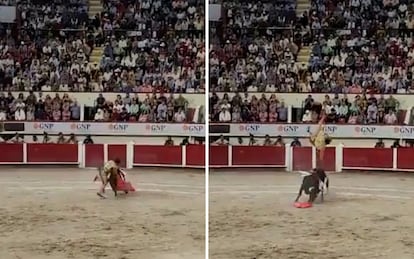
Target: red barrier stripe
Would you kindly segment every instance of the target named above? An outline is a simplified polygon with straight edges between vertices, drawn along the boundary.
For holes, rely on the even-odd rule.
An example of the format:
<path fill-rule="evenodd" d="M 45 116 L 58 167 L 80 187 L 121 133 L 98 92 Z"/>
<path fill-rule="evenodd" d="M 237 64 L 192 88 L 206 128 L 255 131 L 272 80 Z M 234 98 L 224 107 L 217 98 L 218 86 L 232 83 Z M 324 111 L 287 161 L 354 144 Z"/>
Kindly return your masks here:
<path fill-rule="evenodd" d="M 343 148 L 343 167 L 350 168 L 378 168 L 389 169 L 393 168 L 393 150 L 390 148 Z"/>
<path fill-rule="evenodd" d="M 104 162 L 104 145 L 102 144 L 85 144 L 85 155 L 84 153 L 85 165 L 87 167 L 102 167 Z"/>
<path fill-rule="evenodd" d="M 233 165 L 259 165 L 276 166 L 285 167 L 285 147 L 267 146 L 233 146 L 232 159 Z"/>
<path fill-rule="evenodd" d="M 24 161 L 23 154 L 23 144 L 3 143 L 1 144 L 0 145 L 0 163 L 17 163 L 22 162 Z"/>
<path fill-rule="evenodd" d="M 209 165 L 212 166 L 228 166 L 229 161 L 228 160 L 228 146 L 210 146 L 209 153 Z"/>
<path fill-rule="evenodd" d="M 414 169 L 414 149 L 412 148 L 400 148 L 398 149 L 397 150 L 397 168 L 402 169 Z"/>
<path fill-rule="evenodd" d="M 162 146 L 140 145 L 134 145 L 134 164 L 149 165 L 182 165 L 182 153 L 181 146 Z"/>
<path fill-rule="evenodd" d="M 203 145 L 188 145 L 186 148 L 186 164 L 189 166 L 200 166 L 204 167 L 205 165 L 205 146 Z"/>
<path fill-rule="evenodd" d="M 125 168 L 127 165 L 127 145 L 123 144 L 108 144 L 108 160 L 111 160 L 120 159 L 121 163 L 121 167 Z"/>
<path fill-rule="evenodd" d="M 293 155 L 292 153 L 293 158 L 292 165 L 292 170 L 297 171 L 298 171 L 302 170 L 307 171 L 313 168 L 312 161 L 312 147 L 293 147 L 292 149 Z"/>
<path fill-rule="evenodd" d="M 31 143 L 27 145 L 27 162 L 30 163 L 78 163 L 78 145 L 74 144 L 43 144 Z"/>

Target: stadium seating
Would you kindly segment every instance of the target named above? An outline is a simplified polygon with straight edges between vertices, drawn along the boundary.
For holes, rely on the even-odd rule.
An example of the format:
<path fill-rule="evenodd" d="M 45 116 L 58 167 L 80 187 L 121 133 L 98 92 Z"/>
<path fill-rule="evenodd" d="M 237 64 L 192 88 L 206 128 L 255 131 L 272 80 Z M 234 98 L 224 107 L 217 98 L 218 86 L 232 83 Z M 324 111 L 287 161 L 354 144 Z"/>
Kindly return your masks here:
<path fill-rule="evenodd" d="M 80 120 L 79 109 L 88 108 L 85 112 L 85 120 L 161 122 L 193 122 L 194 113 L 199 111 L 203 104 L 182 100 L 188 98 L 179 94 L 198 94 L 204 92 L 204 1 L 197 0 L 181 1 L 149 0 L 137 2 L 125 0 L 121 1 L 98 1 L 76 0 L 67 1 L 23 0 L 17 2 L 17 20 L 15 25 L 1 25 L 0 31 L 4 37 L 0 45 L 0 90 L 4 91 L 4 97 L 0 95 L 0 120 Z M 109 98 L 99 110 L 93 105 L 83 103 L 82 92 L 102 92 L 107 93 L 118 92 L 122 101 Z M 132 100 L 135 93 L 148 93 L 151 97 L 138 100 L 130 111 L 130 104 L 124 101 Z M 137 113 L 136 104 L 140 107 Z"/>
<path fill-rule="evenodd" d="M 211 24 L 216 33 L 210 53 L 210 89 L 216 92 L 218 97 L 210 98 L 210 121 L 232 121 L 277 122 L 286 119 L 284 107 L 293 105 L 293 109 L 300 109 L 297 121 L 316 121 L 323 109 L 329 116 L 328 121 L 332 123 L 387 124 L 400 124 L 407 123 L 409 104 L 404 107 L 394 105 L 390 108 L 389 102 L 398 104 L 398 94 L 412 93 L 414 88 L 412 77 L 414 50 L 411 37 L 414 31 L 414 21 L 408 11 L 413 7 L 411 3 L 400 1 L 328 1 L 312 0 L 309 7 L 304 9 L 302 1 L 297 3 L 289 1 L 262 1 L 258 3 L 227 1 L 221 6 L 225 7 L 223 20 Z M 320 93 L 328 95 L 309 107 L 305 107 L 301 104 L 287 102 L 276 93 L 297 93 L 297 97 L 285 99 L 299 99 L 304 101 L 309 93 Z M 359 95 L 356 99 L 347 97 L 346 94 Z M 297 17 L 290 17 L 296 11 Z"/>

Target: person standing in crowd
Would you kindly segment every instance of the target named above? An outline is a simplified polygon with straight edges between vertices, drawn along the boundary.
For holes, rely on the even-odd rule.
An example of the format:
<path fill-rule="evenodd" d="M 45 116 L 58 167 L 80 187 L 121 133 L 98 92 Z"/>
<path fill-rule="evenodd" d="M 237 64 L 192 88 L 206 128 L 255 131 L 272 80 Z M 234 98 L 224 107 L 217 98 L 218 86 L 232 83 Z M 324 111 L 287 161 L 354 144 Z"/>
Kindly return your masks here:
<path fill-rule="evenodd" d="M 375 147 L 376 148 L 385 148 L 385 145 L 382 139 L 380 139 L 376 142 Z"/>
<path fill-rule="evenodd" d="M 269 135 L 267 134 L 266 133 L 265 138 L 263 145 L 265 146 L 269 146 L 273 145 L 272 141 Z"/>
<path fill-rule="evenodd" d="M 300 147 L 302 146 L 300 140 L 299 142 L 299 138 L 298 137 L 294 137 L 294 139 L 291 143 L 291 147 Z"/>
<path fill-rule="evenodd" d="M 87 135 L 83 142 L 83 144 L 94 144 L 94 142 L 91 137 L 91 135 Z"/>
<path fill-rule="evenodd" d="M 174 146 L 174 142 L 171 136 L 168 136 L 168 137 L 164 144 L 166 146 Z"/>

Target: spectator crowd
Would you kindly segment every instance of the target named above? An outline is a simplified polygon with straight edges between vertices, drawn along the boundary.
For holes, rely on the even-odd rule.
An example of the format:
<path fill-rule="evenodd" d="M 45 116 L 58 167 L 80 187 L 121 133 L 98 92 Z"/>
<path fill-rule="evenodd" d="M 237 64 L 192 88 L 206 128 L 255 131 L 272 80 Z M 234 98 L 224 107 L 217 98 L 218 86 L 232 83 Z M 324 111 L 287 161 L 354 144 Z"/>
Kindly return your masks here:
<path fill-rule="evenodd" d="M 95 108 L 96 112 L 94 116 L 94 121 L 128 121 L 151 122 L 173 122 L 182 123 L 187 122 L 188 102 L 180 93 L 176 98 L 172 93 L 168 97 L 161 94 L 158 96 L 154 94 L 153 95 L 147 94 L 145 98 L 142 100 L 136 95 L 132 97 L 127 93 L 123 98 L 121 95 L 117 95 L 117 97 L 114 101 L 105 99 L 101 93 L 95 101 L 96 105 Z"/>
<path fill-rule="evenodd" d="M 10 91 L 7 96 L 3 93 L 0 93 L 0 121 L 10 120 L 23 121 L 32 121 L 36 120 L 45 121 L 75 121 L 80 120 L 81 111 L 81 107 L 75 99 L 71 99 L 67 93 L 61 95 L 57 93 L 53 97 L 47 94 L 44 97 L 41 91 L 37 97 L 31 90 L 25 98 L 21 92 L 16 99 Z"/>
<path fill-rule="evenodd" d="M 125 122 L 129 121 L 150 122 L 176 122 L 178 123 L 191 122 L 194 115 L 195 109 L 190 108 L 188 100 L 182 94 L 171 94 L 167 95 L 161 94 L 146 94 L 145 98 L 140 98 L 138 94 L 131 95 L 127 93 L 125 94 L 118 94 L 115 100 L 105 98 L 103 94 L 99 94 L 95 101 L 94 107 L 90 107 L 91 114 L 85 114 L 84 120 L 89 121 L 121 121 Z M 83 106 L 79 104 L 77 100 L 70 97 L 68 93 L 61 94 L 57 93 L 53 96 L 47 94 L 43 95 L 42 92 L 36 94 L 31 91 L 25 97 L 22 92 L 16 97 L 10 92 L 6 95 L 0 92 L 0 121 L 12 120 L 19 121 L 80 121 Z"/>
<path fill-rule="evenodd" d="M 270 1 L 266 0 L 254 3 L 246 1 L 224 1 L 225 15 L 221 21 L 212 23 L 213 38 L 209 55 L 211 76 L 209 89 L 216 92 L 235 93 L 230 100 L 225 93 L 221 101 L 214 93 L 210 100 L 210 121 L 237 122 L 272 122 L 285 121 L 285 106 L 282 100 L 278 100 L 272 93 L 326 93 L 328 97 L 320 104 L 316 105 L 305 102 L 302 122 L 316 122 L 322 110 L 327 114 L 329 123 L 394 124 L 399 123 L 399 101 L 391 95 L 414 93 L 414 43 L 412 39 L 414 32 L 414 2 L 402 0 L 391 1 L 383 0 L 345 0 L 333 1 L 311 0 L 311 9 L 296 17 L 291 11 L 296 9 L 296 1 Z M 309 49 L 309 62 L 303 64 L 296 61 L 301 50 Z M 348 100 L 346 94 L 357 94 L 355 100 Z M 244 93 L 249 93 L 250 98 L 239 98 Z M 267 98 L 261 93 L 269 93 Z M 377 99 L 374 94 L 382 96 Z"/>
<path fill-rule="evenodd" d="M 211 89 L 218 91 L 281 92 L 365 93 L 411 93 L 414 89 L 412 77 L 414 66 L 414 48 L 412 37 L 414 30 L 414 19 L 412 14 L 414 3 L 409 1 L 355 0 L 328 1 L 312 0 L 311 9 L 300 16 L 290 18 L 289 11 L 296 6 L 294 1 L 263 1 L 256 3 L 226 1 L 226 16 L 215 28 L 218 34 L 210 52 Z M 309 65 L 295 63 L 298 52 L 304 45 L 310 45 Z M 275 25 L 287 28 L 295 27 L 295 33 L 288 33 L 281 28 L 275 29 Z"/>
<path fill-rule="evenodd" d="M 5 34 L 0 43 L 0 91 L 81 91 L 156 92 L 198 93 L 204 91 L 204 1 L 198 0 L 185 0 L 169 1 L 165 0 L 115 1 L 107 0 L 103 1 L 104 11 L 92 18 L 88 18 L 88 0 L 57 1 L 31 0 L 22 0 L 17 2 L 18 22 L 14 25 L 3 25 Z M 103 55 L 100 63 L 88 62 L 93 49 L 103 47 Z"/>
<path fill-rule="evenodd" d="M 393 95 L 386 96 L 382 95 L 378 97 L 372 94 L 368 95 L 364 94 L 360 95 L 356 95 L 354 99 L 350 100 L 347 95 L 332 94 L 334 95 L 325 95 L 323 102 L 316 102 L 310 94 L 303 102 L 302 107 L 304 112 L 300 122 L 307 123 L 317 123 L 323 113 L 327 115 L 326 122 L 331 123 L 370 124 L 386 124 L 390 125 L 403 123 L 403 121 L 399 121 L 400 103 Z M 266 123 L 287 122 L 289 110 L 284 101 L 277 98 L 276 94 L 267 95 L 262 93 L 259 98 L 253 93 L 250 97 L 247 92 L 243 95 L 236 93 L 230 98 L 226 92 L 221 99 L 216 93 L 213 93 L 209 100 L 210 108 L 210 121 L 215 122 L 255 122 Z"/>
<path fill-rule="evenodd" d="M 304 102 L 304 108 L 305 112 L 302 118 L 302 122 L 307 123 L 315 123 L 319 120 L 321 113 L 326 114 L 326 123 L 333 123 L 364 124 L 384 124 L 393 125 L 399 123 L 403 123 L 398 121 L 398 114 L 400 104 L 398 100 L 391 95 L 386 98 L 382 95 L 378 98 L 371 94 L 368 96 L 365 94 L 355 96 L 354 100 L 349 100 L 347 95 L 340 96 L 336 94 L 332 97 L 326 94 L 323 103 L 315 102 L 311 95 L 308 95 Z"/>
<path fill-rule="evenodd" d="M 229 94 L 225 94 L 221 100 L 216 93 L 213 93 L 209 100 L 210 114 L 210 120 L 213 122 L 235 122 L 233 123 L 242 122 L 287 122 L 288 116 L 288 109 L 284 102 L 277 99 L 275 94 L 272 94 L 268 99 L 265 94 L 261 94 L 260 99 L 254 95 L 250 98 L 248 97 L 247 93 L 243 96 L 237 92 L 230 100 Z"/>

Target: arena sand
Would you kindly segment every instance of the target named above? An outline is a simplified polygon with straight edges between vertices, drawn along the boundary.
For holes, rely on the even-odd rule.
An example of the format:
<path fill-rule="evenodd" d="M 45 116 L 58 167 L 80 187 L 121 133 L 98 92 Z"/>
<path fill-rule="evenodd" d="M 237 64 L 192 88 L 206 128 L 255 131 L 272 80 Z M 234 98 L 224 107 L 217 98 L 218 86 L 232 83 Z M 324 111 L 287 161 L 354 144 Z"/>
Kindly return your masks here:
<path fill-rule="evenodd" d="M 319 258 L 378 259 L 414 259 L 414 177 L 408 174 L 369 174 L 345 173 L 330 175 L 332 187 L 324 203 L 309 209 L 297 209 L 292 206 L 302 179 L 298 174 L 279 172 L 257 172 L 251 173 L 212 172 L 210 178 L 210 259 L 262 259 L 266 258 L 279 259 L 291 258 L 296 259 Z"/>
<path fill-rule="evenodd" d="M 99 184 L 91 182 L 97 170 L 87 170 L 60 168 L 50 169 L 22 169 L 1 168 L 0 175 L 1 200 L 0 205 L 0 259 L 64 259 L 68 258 L 85 259 L 99 258 L 118 259 L 198 259 L 204 258 L 204 174 L 200 171 L 181 171 L 169 172 L 165 170 L 150 171 L 146 169 L 133 170 L 128 173 L 128 178 L 138 189 L 138 193 L 114 198 L 111 191 L 107 190 L 108 199 L 100 200 L 95 193 Z"/>

